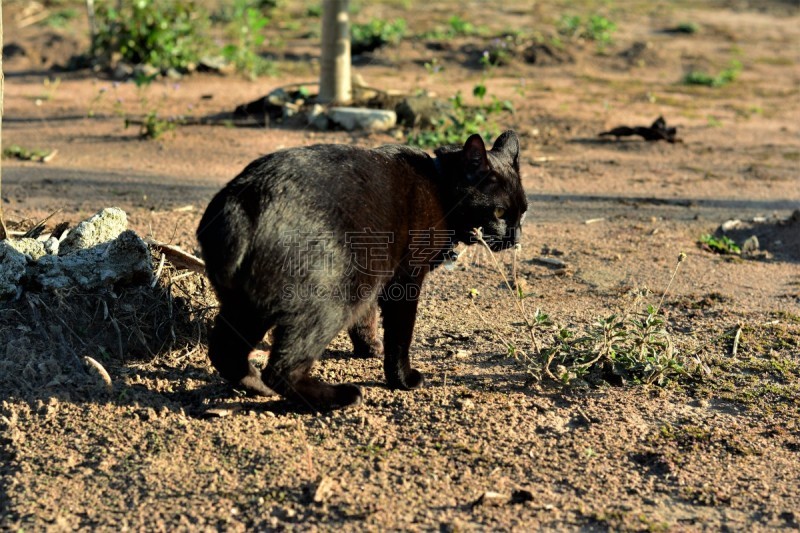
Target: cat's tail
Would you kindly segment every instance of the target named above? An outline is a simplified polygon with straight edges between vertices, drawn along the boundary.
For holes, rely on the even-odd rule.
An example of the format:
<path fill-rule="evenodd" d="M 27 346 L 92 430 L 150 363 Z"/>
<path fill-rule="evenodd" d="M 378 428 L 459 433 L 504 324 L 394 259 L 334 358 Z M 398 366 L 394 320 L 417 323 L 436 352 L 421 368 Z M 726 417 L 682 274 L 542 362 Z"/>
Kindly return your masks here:
<path fill-rule="evenodd" d="M 245 258 L 249 245 L 248 236 L 252 234 L 251 223 L 241 204 L 223 190 L 212 199 L 201 220 L 196 235 L 201 247 L 202 255 L 206 265 L 207 275 L 216 289 L 228 289 L 235 288 L 235 281 L 240 268 Z"/>

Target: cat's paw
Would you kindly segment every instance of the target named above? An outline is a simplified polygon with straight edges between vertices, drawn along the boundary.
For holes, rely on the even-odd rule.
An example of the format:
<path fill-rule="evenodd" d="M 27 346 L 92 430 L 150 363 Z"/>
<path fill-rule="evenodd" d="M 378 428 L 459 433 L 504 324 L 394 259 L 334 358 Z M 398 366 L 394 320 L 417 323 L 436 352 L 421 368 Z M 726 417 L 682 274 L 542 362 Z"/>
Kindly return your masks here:
<path fill-rule="evenodd" d="M 382 358 L 384 354 L 383 347 L 383 343 L 380 341 L 376 341 L 368 344 L 366 343 L 354 347 L 354 356 L 358 358 Z"/>
<path fill-rule="evenodd" d="M 361 403 L 363 398 L 361 390 L 358 386 L 349 384 L 335 385 L 335 396 L 333 401 L 329 408 L 335 409 L 358 405 Z"/>
<path fill-rule="evenodd" d="M 240 380 L 233 388 L 242 388 L 248 395 L 263 396 L 272 396 L 278 394 L 263 383 L 259 372 L 251 365 L 249 374 Z"/>
<path fill-rule="evenodd" d="M 417 369 L 412 369 L 404 376 L 397 376 L 388 378 L 387 380 L 389 388 L 393 390 L 412 390 L 420 387 L 424 382 L 424 377 Z"/>

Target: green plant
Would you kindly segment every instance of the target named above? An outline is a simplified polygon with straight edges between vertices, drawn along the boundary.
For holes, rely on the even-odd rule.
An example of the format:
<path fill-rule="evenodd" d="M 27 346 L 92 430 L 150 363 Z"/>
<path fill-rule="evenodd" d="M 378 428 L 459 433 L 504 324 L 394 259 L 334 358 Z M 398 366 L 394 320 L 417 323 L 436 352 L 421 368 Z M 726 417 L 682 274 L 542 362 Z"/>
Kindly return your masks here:
<path fill-rule="evenodd" d="M 24 148 L 15 144 L 5 148 L 3 151 L 3 158 L 11 158 L 25 161 L 44 162 L 48 162 L 55 155 L 56 151 L 47 149 L 30 149 Z"/>
<path fill-rule="evenodd" d="M 685 365 L 677 355 L 663 318 L 654 306 L 647 306 L 645 311 L 636 313 L 614 314 L 601 318 L 586 331 L 578 332 L 568 328 L 560 328 L 552 345 L 541 352 L 544 373 L 552 372 L 552 365 L 556 364 L 556 378 L 566 385 L 574 379 L 587 377 L 592 372 L 598 373 L 601 379 L 613 374 L 624 381 L 636 383 L 653 383 L 664 384 L 670 376 L 686 372 Z M 534 376 L 538 369 L 533 369 Z"/>
<path fill-rule="evenodd" d="M 605 17 L 597 14 L 594 14 L 585 19 L 577 15 L 566 15 L 562 16 L 557 25 L 559 33 L 570 38 L 578 38 L 588 40 L 596 43 L 601 50 L 612 42 L 612 37 L 617 28 L 616 24 L 612 21 Z"/>
<path fill-rule="evenodd" d="M 117 109 L 124 117 L 125 127 L 138 126 L 140 139 L 154 140 L 173 130 L 184 121 L 182 116 L 163 118 L 159 112 L 162 105 L 168 98 L 168 93 L 166 89 L 157 103 L 152 105 L 149 94 L 152 89 L 153 77 L 134 78 L 139 98 L 139 103 L 142 113 L 141 118 L 132 117 Z M 180 84 L 172 84 L 173 90 L 179 90 Z"/>
<path fill-rule="evenodd" d="M 604 45 L 612 42 L 612 34 L 616 31 L 617 27 L 615 23 L 605 17 L 598 15 L 591 15 L 587 22 L 584 37 L 588 39 Z"/>
<path fill-rule="evenodd" d="M 699 85 L 713 87 L 721 87 L 735 81 L 738 77 L 742 70 L 742 64 L 737 60 L 732 60 L 728 67 L 715 76 L 702 71 L 690 71 L 684 77 L 684 83 L 688 85 Z"/>
<path fill-rule="evenodd" d="M 45 18 L 40 24 L 42 24 L 54 28 L 64 28 L 75 19 L 79 16 L 78 10 L 73 8 L 62 8 L 54 11 Z"/>
<path fill-rule="evenodd" d="M 423 38 L 438 39 L 450 39 L 458 37 L 468 37 L 487 33 L 486 27 L 478 27 L 458 15 L 454 15 L 449 18 L 445 27 L 438 26 L 434 30 L 427 32 L 422 35 Z"/>
<path fill-rule="evenodd" d="M 401 41 L 405 34 L 408 25 L 404 19 L 397 19 L 393 21 L 389 21 L 381 19 L 373 19 L 364 24 L 353 24 L 351 27 L 351 53 L 358 54 L 371 51 L 387 44 L 395 44 Z"/>
<path fill-rule="evenodd" d="M 504 38 L 496 38 L 491 41 L 482 55 L 481 60 L 481 64 L 485 67 L 503 66 L 509 64 L 513 56 L 512 48 L 515 43 L 514 37 L 509 36 Z"/>
<path fill-rule="evenodd" d="M 452 36 L 471 36 L 479 32 L 476 27 L 471 23 L 463 19 L 457 15 L 453 15 L 448 20 L 449 34 Z"/>
<path fill-rule="evenodd" d="M 722 254 L 733 254 L 737 255 L 741 254 L 741 249 L 733 240 L 726 236 L 717 237 L 710 234 L 703 234 L 698 242 L 703 246 L 706 247 L 711 251 Z"/>
<path fill-rule="evenodd" d="M 439 73 L 444 70 L 444 67 L 439 63 L 438 59 L 434 57 L 429 61 L 424 63 L 424 67 L 428 73 L 428 74 L 432 76 Z"/>
<path fill-rule="evenodd" d="M 176 121 L 165 119 L 160 117 L 157 111 L 151 110 L 141 120 L 125 119 L 125 128 L 136 125 L 139 126 L 139 138 L 153 140 L 158 139 L 166 133 L 175 129 L 176 125 Z"/>
<path fill-rule="evenodd" d="M 205 34 L 207 15 L 190 0 L 139 0 L 119 3 L 120 8 L 112 7 L 118 3 L 108 0 L 97 4 L 96 15 L 98 29 L 92 43 L 92 51 L 95 56 L 105 58 L 107 63 L 117 54 L 125 61 L 132 64 L 147 64 L 163 71 L 171 68 L 181 71 L 193 71 L 200 56 L 207 47 Z"/>
<path fill-rule="evenodd" d="M 608 380 L 611 375 L 624 382 L 665 384 L 672 376 L 688 373 L 686 361 L 675 349 L 660 309 L 666 295 L 686 255 L 681 253 L 667 286 L 657 306 L 648 305 L 644 311 L 631 311 L 639 305 L 645 293 L 639 292 L 627 311 L 599 318 L 595 324 L 583 330 L 556 325 L 547 314 L 538 309 L 532 314 L 526 309 L 524 301 L 526 297 L 515 278 L 516 291 L 511 285 L 502 267 L 483 238 L 480 228 L 472 232 L 488 252 L 513 298 L 516 309 L 531 343 L 530 351 L 522 350 L 517 343 L 502 339 L 507 355 L 522 363 L 531 378 L 538 381 L 545 377 L 566 385 L 577 379 L 586 379 L 593 374 L 598 378 Z M 539 338 L 550 337 L 549 345 L 541 349 Z"/>
<path fill-rule="evenodd" d="M 57 77 L 53 78 L 47 77 L 42 82 L 44 93 L 38 98 L 41 100 L 50 101 L 54 99 L 55 95 L 59 88 L 61 84 L 61 78 Z"/>
<path fill-rule="evenodd" d="M 487 87 L 481 82 L 473 87 L 473 95 L 479 100 L 480 105 L 471 107 L 466 105 L 460 92 L 450 99 L 451 113 L 447 119 L 440 119 L 432 130 L 412 132 L 407 139 L 408 144 L 425 148 L 451 144 L 460 144 L 470 135 L 477 133 L 487 140 L 497 135 L 499 131 L 495 118 L 497 115 L 508 112 L 513 113 L 514 109 L 513 104 L 507 100 L 501 100 L 494 96 L 486 101 Z"/>
<path fill-rule="evenodd" d="M 693 34 L 697 33 L 700 28 L 698 24 L 694 22 L 681 22 L 672 30 L 674 33 Z"/>
<path fill-rule="evenodd" d="M 265 38 L 262 30 L 269 23 L 269 19 L 263 12 L 259 0 L 235 0 L 232 5 L 232 10 L 228 27 L 228 33 L 233 41 L 223 47 L 222 54 L 238 71 L 252 78 L 274 72 L 274 64 L 260 56 L 257 51 L 259 47 L 263 45 Z"/>

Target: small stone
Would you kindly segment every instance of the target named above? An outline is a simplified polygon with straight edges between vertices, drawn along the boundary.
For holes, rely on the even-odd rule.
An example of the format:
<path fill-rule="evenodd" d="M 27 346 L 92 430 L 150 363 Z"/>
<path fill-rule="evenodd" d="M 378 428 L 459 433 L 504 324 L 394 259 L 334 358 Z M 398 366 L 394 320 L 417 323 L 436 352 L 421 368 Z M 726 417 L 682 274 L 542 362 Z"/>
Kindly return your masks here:
<path fill-rule="evenodd" d="M 222 56 L 204 56 L 199 59 L 198 65 L 198 70 L 217 72 L 224 70 L 227 64 L 227 60 Z"/>
<path fill-rule="evenodd" d="M 469 398 L 465 398 L 456 401 L 456 405 L 461 409 L 466 411 L 467 410 L 472 410 L 476 407 L 475 406 L 474 402 L 470 399 Z"/>
<path fill-rule="evenodd" d="M 63 256 L 79 250 L 83 250 L 115 239 L 127 229 L 127 215 L 121 208 L 111 207 L 102 210 L 88 219 L 80 223 L 68 233 L 59 246 L 59 255 Z"/>
<path fill-rule="evenodd" d="M 268 103 L 275 106 L 280 106 L 291 101 L 290 95 L 282 88 L 278 88 L 270 92 L 265 98 Z"/>
<path fill-rule="evenodd" d="M 346 130 L 350 131 L 358 129 L 369 131 L 385 131 L 394 127 L 397 121 L 397 116 L 394 111 L 390 111 L 377 109 L 360 108 L 335 107 L 330 109 L 329 118 L 335 123 Z"/>
<path fill-rule="evenodd" d="M 742 222 L 738 219 L 734 219 L 723 222 L 720 227 L 723 232 L 727 232 L 736 229 L 741 226 Z"/>
<path fill-rule="evenodd" d="M 44 250 L 47 254 L 54 255 L 58 255 L 58 253 L 60 242 L 57 238 L 51 236 L 51 237 L 47 239 L 44 243 Z"/>
<path fill-rule="evenodd" d="M 313 501 L 316 503 L 322 503 L 328 499 L 333 492 L 334 483 L 332 479 L 327 476 L 322 476 L 318 481 L 314 490 L 313 497 Z"/>
<path fill-rule="evenodd" d="M 134 68 L 130 65 L 124 62 L 118 62 L 114 68 L 111 74 L 112 79 L 119 81 L 126 80 L 134 75 Z"/>
<path fill-rule="evenodd" d="M 447 351 L 447 356 L 458 359 L 462 359 L 467 358 L 471 355 L 471 352 L 467 350 L 461 349 L 455 350 L 451 349 Z"/>
<path fill-rule="evenodd" d="M 222 418 L 230 416 L 241 410 L 241 406 L 234 405 L 227 407 L 214 407 L 208 409 L 202 414 L 203 418 Z"/>
<path fill-rule="evenodd" d="M 509 497 L 501 493 L 490 491 L 485 491 L 472 505 L 473 507 L 482 506 L 500 506 L 509 503 Z"/>
<path fill-rule="evenodd" d="M 308 124 L 323 132 L 328 129 L 330 125 L 330 121 L 323 106 L 319 104 L 312 105 L 312 107 L 307 116 Z"/>
<path fill-rule="evenodd" d="M 292 102 L 287 102 L 282 105 L 282 115 L 284 119 L 293 117 L 299 112 L 300 106 Z"/>
<path fill-rule="evenodd" d="M 520 504 L 531 501 L 534 501 L 534 497 L 531 491 L 523 489 L 513 490 L 511 496 L 510 503 L 515 504 Z"/>
<path fill-rule="evenodd" d="M 133 72 L 133 76 L 139 78 L 153 78 L 159 75 L 160 71 L 158 68 L 148 64 L 139 64 L 134 67 Z"/>
<path fill-rule="evenodd" d="M 183 78 L 183 75 L 178 70 L 173 67 L 171 67 L 167 69 L 166 74 L 167 78 L 174 80 L 179 80 Z"/>
<path fill-rule="evenodd" d="M 533 262 L 557 268 L 565 268 L 567 265 L 563 260 L 555 258 L 549 257 L 539 256 L 532 259 L 531 262 Z"/>
<path fill-rule="evenodd" d="M 753 235 L 744 241 L 741 247 L 742 254 L 751 254 L 758 251 L 760 248 L 760 244 L 757 236 Z"/>

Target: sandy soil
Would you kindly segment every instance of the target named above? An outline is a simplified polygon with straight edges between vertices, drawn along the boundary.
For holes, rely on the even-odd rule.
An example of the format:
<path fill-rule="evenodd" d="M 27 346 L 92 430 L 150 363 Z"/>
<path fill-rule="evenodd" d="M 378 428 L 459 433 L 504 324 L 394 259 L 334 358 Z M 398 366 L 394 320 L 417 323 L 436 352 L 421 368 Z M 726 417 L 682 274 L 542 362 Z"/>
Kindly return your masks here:
<path fill-rule="evenodd" d="M 791 2 L 624 2 L 603 9 L 620 27 L 603 56 L 590 43 L 566 45 L 571 62 L 538 65 L 520 58 L 484 73 L 475 60 L 493 36 L 511 28 L 531 33 L 551 31 L 563 8 L 513 1 L 491 11 L 482 3 L 435 1 L 362 5 L 358 19 L 405 17 L 413 34 L 444 26 L 452 13 L 487 25 L 487 36 L 461 37 L 432 46 L 430 40 L 410 39 L 356 60 L 356 70 L 370 85 L 411 92 L 422 87 L 445 98 L 484 79 L 490 94 L 512 100 L 517 111 L 501 124 L 518 130 L 523 140 L 522 175 L 530 201 L 519 272 L 532 296 L 527 301 L 564 324 L 585 325 L 628 304 L 631 289 L 648 286 L 654 304 L 661 296 L 680 252 L 688 254 L 665 301 L 665 313 L 678 349 L 707 365 L 711 375 L 673 381 L 667 386 L 562 387 L 549 382 L 530 384 L 523 365 L 505 356 L 497 339 L 518 334 L 518 318 L 486 258 L 474 252 L 457 270 L 436 272 L 427 284 L 415 337 L 414 360 L 428 378 L 424 389 L 409 394 L 384 388 L 380 361 L 348 360 L 349 343 L 337 337 L 318 368 L 321 377 L 363 385 L 366 402 L 357 408 L 326 414 L 299 413 L 282 401 L 244 399 L 232 393 L 208 365 L 205 346 L 193 344 L 144 362 L 102 358 L 87 345 L 79 353 L 103 360 L 115 384 L 111 391 L 55 379 L 64 367 L 31 367 L 27 372 L 55 374 L 48 385 L 30 388 L 24 380 L 0 391 L 0 529 L 305 529 L 462 531 L 492 529 L 750 530 L 800 527 L 800 231 L 797 224 L 779 225 L 800 207 L 800 15 Z M 136 231 L 193 250 L 195 227 L 210 196 L 252 159 L 277 148 L 323 142 L 344 142 L 369 146 L 398 141 L 392 136 L 275 128 L 182 127 L 156 141 L 141 141 L 122 119 L 156 109 L 163 113 L 215 114 L 260 97 L 276 86 L 316 79 L 316 42 L 286 29 L 277 56 L 279 77 L 251 82 L 236 77 L 200 74 L 138 90 L 130 83 L 117 84 L 87 72 L 57 72 L 50 68 L 86 45 L 82 29 L 18 28 L 17 5 L 4 6 L 6 43 L 16 43 L 28 53 L 7 58 L 3 144 L 59 150 L 48 164 L 4 159 L 2 198 L 5 215 L 15 228 L 62 209 L 57 218 L 74 222 L 106 205 L 123 207 Z M 756 234 L 767 254 L 759 259 L 730 258 L 700 249 L 697 240 L 731 218 L 743 220 L 737 240 Z M 647 125 L 660 114 L 678 128 L 681 144 L 600 140 L 596 133 L 620 125 Z M 721 71 L 735 58 L 744 65 L 739 79 L 723 88 L 691 87 L 680 82 L 688 68 Z M 486 491 L 519 494 L 514 502 L 476 503 Z M 565 276 L 532 260 L 545 254 L 568 264 Z M 692 36 L 662 31 L 688 20 L 700 27 Z M 212 406 L 235 410 L 230 417 L 206 419 L 202 415 Z M 432 75 L 422 66 L 435 58 L 445 69 Z M 734 355 L 733 334 L 741 326 L 742 333 Z M 467 295 L 473 287 L 481 292 L 474 304 Z"/>

